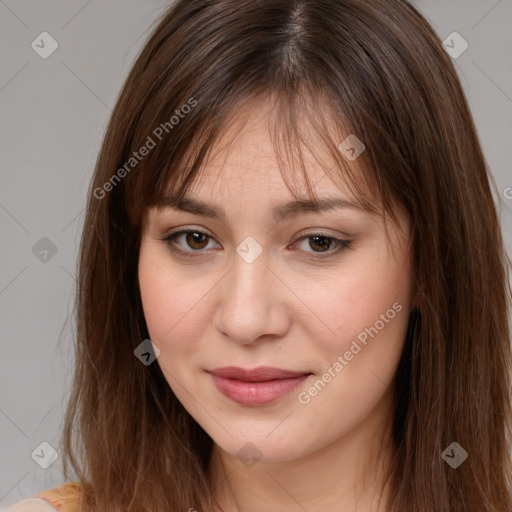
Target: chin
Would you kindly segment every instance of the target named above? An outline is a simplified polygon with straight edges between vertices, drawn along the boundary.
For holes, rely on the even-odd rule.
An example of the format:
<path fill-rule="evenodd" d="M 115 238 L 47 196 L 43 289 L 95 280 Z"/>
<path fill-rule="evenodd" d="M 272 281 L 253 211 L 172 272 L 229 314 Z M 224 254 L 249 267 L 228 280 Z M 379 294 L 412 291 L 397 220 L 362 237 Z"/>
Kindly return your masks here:
<path fill-rule="evenodd" d="M 249 467 L 259 462 L 264 462 L 275 463 L 293 460 L 305 455 L 303 446 L 300 439 L 292 439 L 288 438 L 287 443 L 283 443 L 281 439 L 270 439 L 266 438 L 266 433 L 254 432 L 252 435 L 246 432 L 243 436 L 232 438 L 225 436 L 221 439 L 213 440 L 222 450 L 239 459 L 241 463 Z"/>

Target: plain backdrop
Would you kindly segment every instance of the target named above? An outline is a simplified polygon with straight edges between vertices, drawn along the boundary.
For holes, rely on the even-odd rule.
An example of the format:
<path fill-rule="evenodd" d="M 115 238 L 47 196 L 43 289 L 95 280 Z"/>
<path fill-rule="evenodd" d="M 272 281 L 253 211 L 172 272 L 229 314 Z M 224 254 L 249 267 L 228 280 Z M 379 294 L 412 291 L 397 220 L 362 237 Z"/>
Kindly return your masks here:
<path fill-rule="evenodd" d="M 77 252 L 83 221 L 87 190 L 108 118 L 130 67 L 158 18 L 169 3 L 162 0 L 0 0 L 0 159 L 1 163 L 0 220 L 2 237 L 0 270 L 1 352 L 0 369 L 0 506 L 5 506 L 37 492 L 63 483 L 60 457 L 45 470 L 37 462 L 37 454 L 48 453 L 47 443 L 56 449 L 58 455 L 63 415 L 71 377 L 73 332 L 72 314 Z M 486 158 L 497 184 L 496 202 L 500 204 L 503 230 L 508 252 L 512 255 L 512 77 L 510 56 L 512 52 L 512 0 L 416 0 L 415 5 L 426 16 L 443 41 L 456 31 L 469 45 L 465 52 L 453 59 L 472 110 Z M 40 56 L 57 44 L 58 48 L 46 59 Z"/>

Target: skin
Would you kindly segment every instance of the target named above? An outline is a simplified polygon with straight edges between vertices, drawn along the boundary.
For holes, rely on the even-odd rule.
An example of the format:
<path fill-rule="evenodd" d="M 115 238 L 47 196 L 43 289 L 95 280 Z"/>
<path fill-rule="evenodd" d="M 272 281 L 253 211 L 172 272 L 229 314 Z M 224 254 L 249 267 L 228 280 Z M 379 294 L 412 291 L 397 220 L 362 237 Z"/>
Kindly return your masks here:
<path fill-rule="evenodd" d="M 225 208 L 227 222 L 169 208 L 147 211 L 139 259 L 139 285 L 150 338 L 160 351 L 157 361 L 177 398 L 214 441 L 211 470 L 216 486 L 215 496 L 226 512 L 313 510 L 355 512 L 385 511 L 389 504 L 389 486 L 384 477 L 392 452 L 388 441 L 393 414 L 392 403 L 395 374 L 403 347 L 410 308 L 410 256 L 407 219 L 400 215 L 402 231 L 388 222 L 389 247 L 383 218 L 358 208 L 344 208 L 323 212 L 311 212 L 275 222 L 270 213 L 273 207 L 294 199 L 283 181 L 268 132 L 269 104 L 265 100 L 246 113 L 244 128 L 225 134 L 233 143 L 216 151 L 187 195 Z M 270 404 L 259 406 L 238 405 L 218 391 L 207 369 L 229 365 L 251 368 L 263 365 L 313 372 L 298 388 Z M 366 345 L 337 373 L 306 405 L 298 400 L 351 346 L 361 332 L 371 327 L 396 303 L 402 307 Z M 316 195 L 353 199 L 348 190 L 334 184 L 309 153 L 303 154 Z M 196 239 L 182 235 L 173 241 L 176 247 L 200 256 L 190 258 L 173 253 L 162 238 L 177 228 L 200 230 L 211 238 Z M 246 263 L 235 250 L 247 236 L 253 237 L 264 250 L 254 262 Z M 249 442 L 257 448 L 259 460 L 250 467 L 236 456 Z M 319 233 L 352 241 L 349 247 L 336 252 L 336 244 L 307 238 Z"/>

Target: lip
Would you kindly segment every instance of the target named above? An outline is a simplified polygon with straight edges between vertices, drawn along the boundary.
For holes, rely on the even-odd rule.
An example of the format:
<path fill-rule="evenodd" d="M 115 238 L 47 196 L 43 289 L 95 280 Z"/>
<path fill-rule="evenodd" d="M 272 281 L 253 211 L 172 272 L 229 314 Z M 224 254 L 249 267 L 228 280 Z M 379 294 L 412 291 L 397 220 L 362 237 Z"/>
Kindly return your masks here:
<path fill-rule="evenodd" d="M 264 366 L 252 369 L 247 369 L 232 366 L 208 370 L 218 390 L 233 401 L 242 405 L 255 406 L 268 404 L 287 394 L 293 390 L 313 373 L 306 371 L 294 371 Z"/>

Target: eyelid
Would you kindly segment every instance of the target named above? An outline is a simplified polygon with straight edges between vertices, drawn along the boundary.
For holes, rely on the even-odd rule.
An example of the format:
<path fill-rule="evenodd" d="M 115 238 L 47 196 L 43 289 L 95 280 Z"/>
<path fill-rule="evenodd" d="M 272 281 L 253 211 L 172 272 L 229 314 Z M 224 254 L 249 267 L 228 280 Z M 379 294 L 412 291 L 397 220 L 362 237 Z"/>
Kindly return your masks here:
<path fill-rule="evenodd" d="M 208 233 L 210 232 L 205 228 L 194 225 L 185 225 L 175 228 L 173 228 L 167 232 L 165 236 L 170 236 L 170 235 L 178 233 L 182 231 L 191 231 L 203 233 L 213 238 L 214 238 L 214 236 Z"/>
<path fill-rule="evenodd" d="M 329 233 L 329 230 L 325 228 L 318 228 L 312 227 L 314 228 L 307 228 L 301 231 L 296 234 L 297 239 L 301 238 L 305 236 L 310 236 L 319 235 L 327 237 L 334 238 L 347 241 L 351 238 L 348 234 L 343 234 L 339 232 L 333 234 Z"/>
<path fill-rule="evenodd" d="M 179 248 L 173 243 L 174 239 L 184 234 L 190 233 L 190 232 L 203 234 L 211 240 L 216 242 L 215 238 L 202 228 L 196 228 L 192 226 L 182 226 L 168 232 L 159 238 L 159 239 L 165 243 L 169 250 L 181 257 L 190 258 L 202 258 L 207 251 L 201 250 L 199 251 L 187 250 Z"/>

